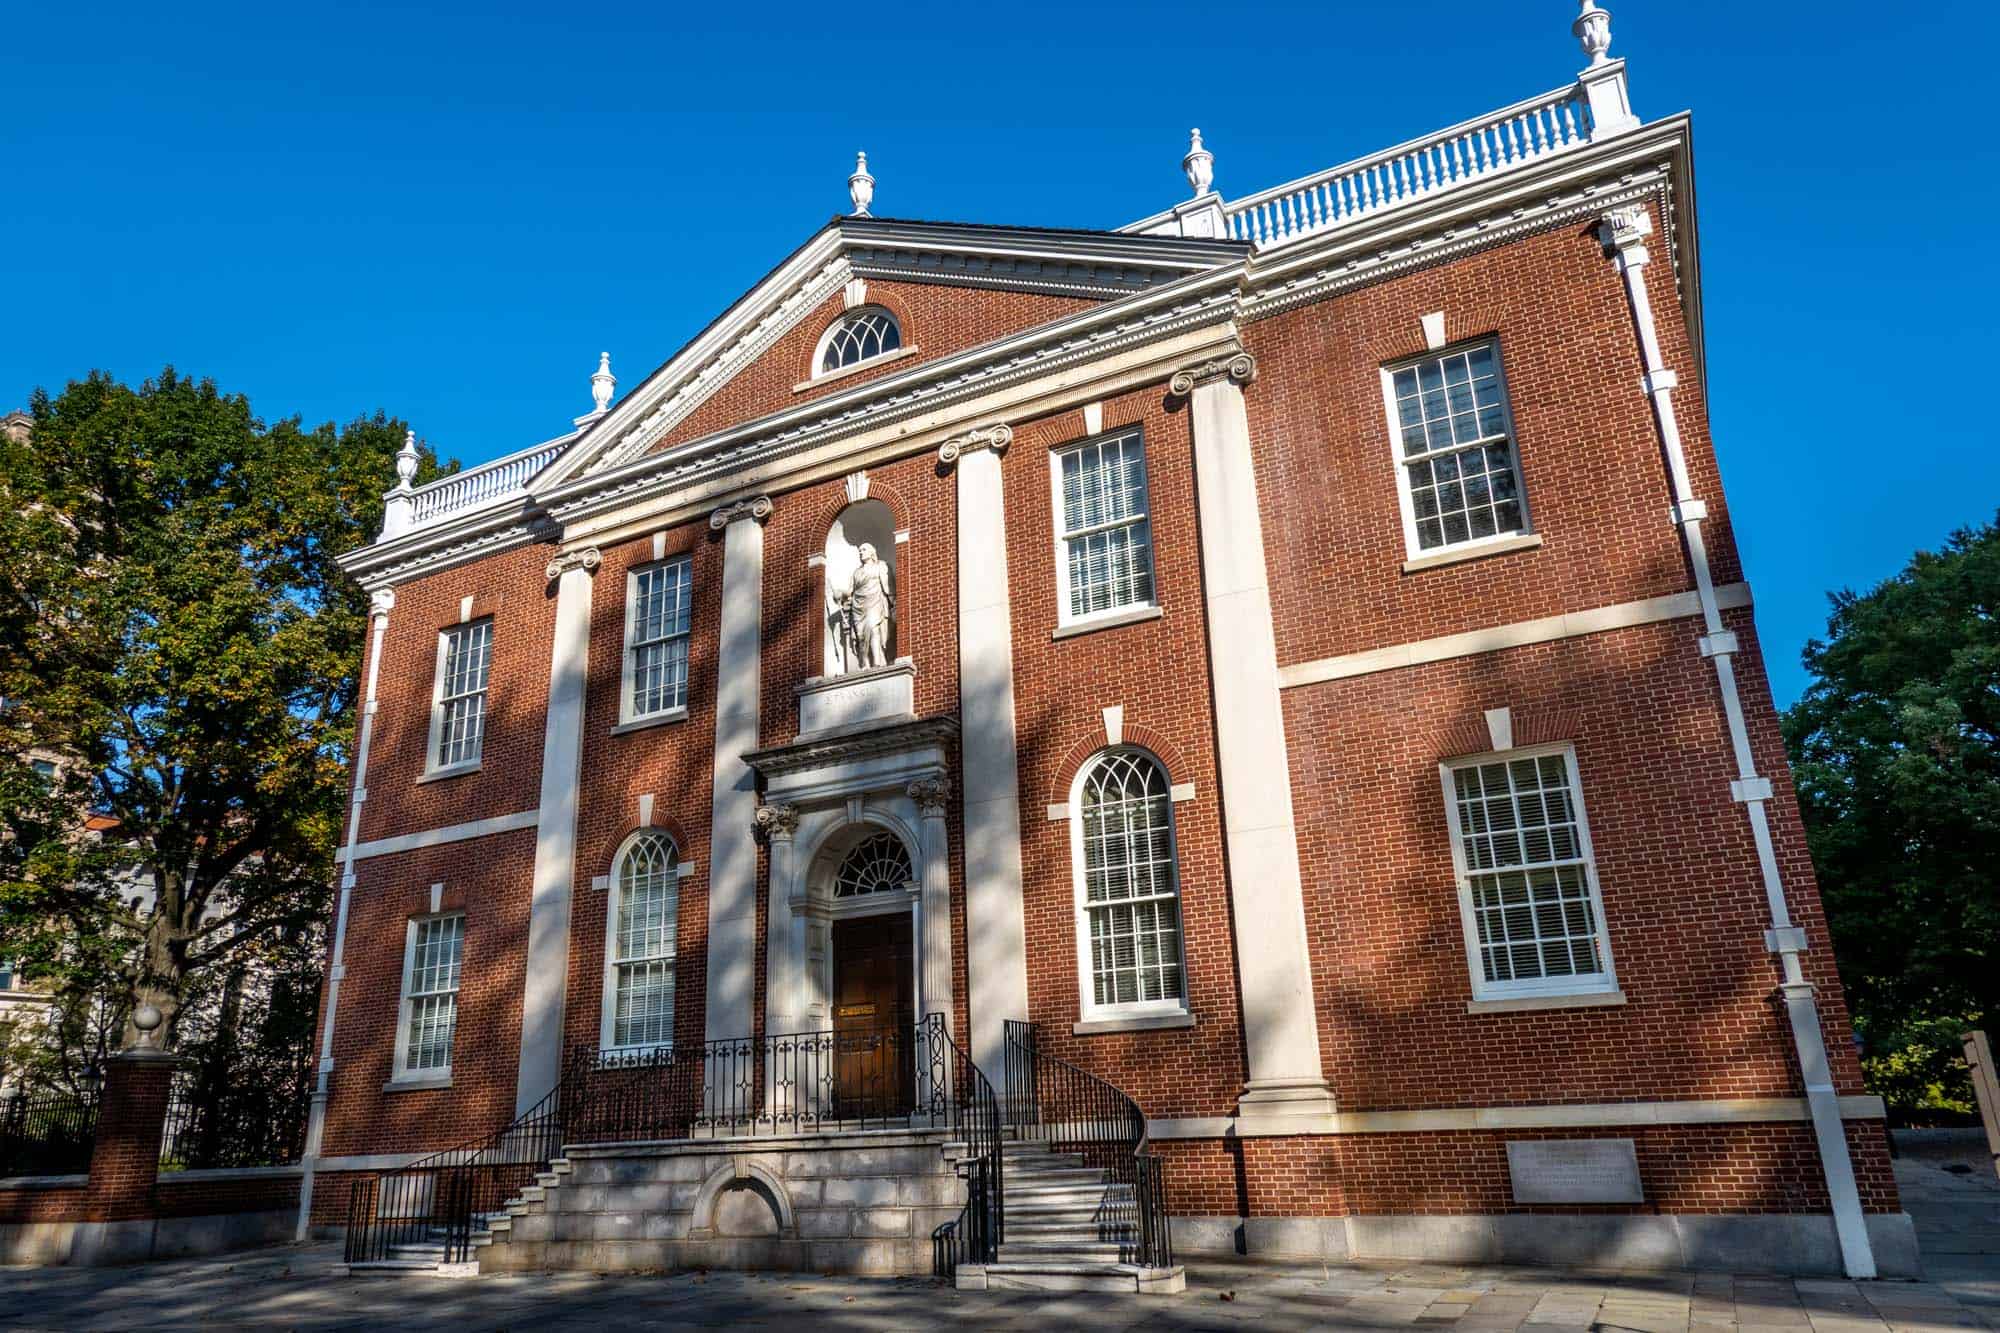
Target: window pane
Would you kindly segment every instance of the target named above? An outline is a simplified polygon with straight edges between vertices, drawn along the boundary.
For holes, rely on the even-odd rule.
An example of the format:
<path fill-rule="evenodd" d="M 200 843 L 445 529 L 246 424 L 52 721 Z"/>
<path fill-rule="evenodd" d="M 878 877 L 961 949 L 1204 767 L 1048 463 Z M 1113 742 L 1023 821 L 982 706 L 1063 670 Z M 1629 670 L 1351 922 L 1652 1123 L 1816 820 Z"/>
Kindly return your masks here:
<path fill-rule="evenodd" d="M 1470 764 L 1454 768 L 1451 773 L 1461 847 L 1467 869 L 1482 973 L 1489 983 L 1602 974 L 1603 964 L 1568 756 L 1557 754 L 1528 759 Z"/>
<path fill-rule="evenodd" d="M 1418 546 L 1425 550 L 1522 531 L 1518 467 L 1506 431 L 1497 359 L 1492 343 L 1464 350 L 1447 353 L 1392 374 L 1392 390 L 1396 401 L 1394 425 L 1407 458 L 1402 481 L 1410 496 Z"/>
<path fill-rule="evenodd" d="M 431 1071 L 449 1068 L 455 1027 L 463 932 L 463 916 L 418 922 L 408 984 L 408 1024 L 405 1035 L 404 1066 L 407 1071 Z"/>
<path fill-rule="evenodd" d="M 443 767 L 475 761 L 480 758 L 491 655 L 492 621 L 485 620 L 453 628 L 444 633 L 444 659 L 440 684 L 440 709 L 437 743 L 436 766 Z"/>
<path fill-rule="evenodd" d="M 666 1043 L 671 1040 L 674 1008 L 674 963 L 677 950 L 678 856 L 672 841 L 663 834 L 646 834 L 631 846 L 619 864 L 616 889 L 618 895 L 612 955 L 615 970 L 612 1042 L 618 1046 Z"/>
<path fill-rule="evenodd" d="M 1177 874 L 1173 859 L 1170 790 L 1159 764 L 1138 752 L 1117 752 L 1102 758 L 1084 781 L 1078 820 L 1084 866 L 1086 911 L 1091 948 L 1092 995 L 1098 1005 L 1182 1000 Z"/>
<path fill-rule="evenodd" d="M 691 560 L 685 557 L 638 572 L 632 580 L 631 681 L 631 716 L 641 717 L 687 706 L 689 632 L 691 625 Z"/>
<path fill-rule="evenodd" d="M 1059 461 L 1059 492 L 1066 565 L 1065 582 L 1068 611 L 1071 617 L 1148 604 L 1153 600 L 1150 527 L 1147 517 L 1147 490 L 1142 437 L 1134 433 L 1114 438 L 1090 441 L 1063 454 Z"/>

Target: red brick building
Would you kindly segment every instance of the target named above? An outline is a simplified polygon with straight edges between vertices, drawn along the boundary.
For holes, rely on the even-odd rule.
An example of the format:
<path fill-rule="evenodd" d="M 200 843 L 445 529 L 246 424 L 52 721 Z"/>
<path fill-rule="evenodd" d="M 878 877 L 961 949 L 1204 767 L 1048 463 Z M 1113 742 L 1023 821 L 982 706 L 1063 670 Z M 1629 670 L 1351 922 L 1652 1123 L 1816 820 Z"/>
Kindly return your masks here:
<path fill-rule="evenodd" d="M 645 382 L 615 400 L 607 361 L 574 431 L 465 474 L 393 492 L 383 538 L 346 562 L 376 599 L 312 1144 L 312 1216 L 341 1224 L 350 1182 L 493 1132 L 544 1101 L 578 1051 L 693 1060 L 713 1112 L 718 1048 L 750 1051 L 738 1138 L 791 1128 L 773 1051 L 783 1039 L 940 1020 L 1012 1107 L 1022 1096 L 1002 1024 L 1032 1022 L 1036 1052 L 1107 1080 L 1141 1108 L 1179 1249 L 1899 1272 L 1915 1263 L 1875 1099 L 1865 1096 L 1767 686 L 1705 409 L 1700 270 L 1688 118 L 1637 119 L 1602 12 L 1587 2 L 1577 27 L 1590 67 L 1556 92 L 1260 194 L 1225 200 L 1198 134 L 1184 163 L 1193 197 L 1114 233 L 877 219 L 865 160 L 851 183 L 855 210 L 820 229 Z M 777 1179 L 760 1185 L 781 1236 L 811 1209 Z"/>

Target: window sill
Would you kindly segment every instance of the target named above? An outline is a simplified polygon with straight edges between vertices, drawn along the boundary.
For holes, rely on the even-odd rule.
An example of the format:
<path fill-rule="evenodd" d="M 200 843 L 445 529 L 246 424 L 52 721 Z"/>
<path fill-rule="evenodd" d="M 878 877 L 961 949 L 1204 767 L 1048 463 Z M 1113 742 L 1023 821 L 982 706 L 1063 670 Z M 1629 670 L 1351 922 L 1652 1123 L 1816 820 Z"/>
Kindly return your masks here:
<path fill-rule="evenodd" d="M 1400 568 L 1406 575 L 1437 567 L 1541 547 L 1544 539 L 1540 533 L 1522 533 L 1465 546 L 1450 548 L 1405 560 Z"/>
<path fill-rule="evenodd" d="M 1571 1008 L 1623 1006 L 1627 1002 L 1622 990 L 1546 995 L 1529 995 L 1468 1001 L 1466 1009 L 1469 1014 L 1495 1014 Z"/>
<path fill-rule="evenodd" d="M 397 1092 L 425 1090 L 450 1089 L 453 1085 L 452 1076 L 448 1073 L 441 1075 L 428 1075 L 420 1077 L 394 1077 L 383 1085 L 383 1092 Z"/>
<path fill-rule="evenodd" d="M 428 770 L 415 781 L 419 785 L 437 781 L 441 781 L 482 771 L 483 761 L 475 761 L 470 763 L 463 763 L 444 768 Z"/>
<path fill-rule="evenodd" d="M 917 345 L 909 345 L 814 377 L 794 385 L 792 391 L 796 394 L 915 355 L 921 350 Z"/>
<path fill-rule="evenodd" d="M 1059 640 L 1111 628 L 1159 619 L 1163 616 L 1163 607 L 1155 605 L 1127 608 L 1060 626 L 1051 633 L 1052 640 Z"/>
<path fill-rule="evenodd" d="M 689 715 L 688 709 L 685 706 L 660 713 L 619 722 L 608 729 L 608 734 L 615 736 L 687 720 Z"/>
<path fill-rule="evenodd" d="M 1181 1011 L 1086 1020 L 1072 1024 L 1072 1035 L 1082 1036 L 1115 1033 L 1183 1029 L 1195 1026 L 1195 1017 L 1191 1012 Z"/>

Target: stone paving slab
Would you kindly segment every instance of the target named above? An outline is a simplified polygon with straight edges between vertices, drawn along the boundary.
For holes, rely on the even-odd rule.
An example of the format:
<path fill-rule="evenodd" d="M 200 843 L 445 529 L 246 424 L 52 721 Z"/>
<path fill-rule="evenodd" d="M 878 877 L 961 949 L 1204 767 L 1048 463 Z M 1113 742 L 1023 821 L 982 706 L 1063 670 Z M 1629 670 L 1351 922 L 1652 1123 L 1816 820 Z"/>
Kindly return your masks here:
<path fill-rule="evenodd" d="M 1651 1333 L 1917 1333 L 2000 1327 L 2000 1307 L 1963 1303 L 1942 1284 L 1789 1280 L 1706 1273 L 1616 1273 L 1451 1265 L 1190 1263 L 1188 1292 L 1172 1297 L 1022 1292 L 960 1293 L 923 1280 L 732 1273 L 597 1276 L 577 1273 L 514 1274 L 451 1279 L 425 1275 L 350 1277 L 339 1271 L 335 1249 L 317 1245 L 114 1269 L 0 1268 L 0 1330 L 261 1328 L 321 1331 L 379 1329 L 480 1329 L 535 1333 L 668 1326 L 691 1328 L 812 1328 L 814 1333 L 935 1328 L 943 1324 L 1049 1333 L 1059 1329 L 1158 1330 L 1456 1329 L 1468 1333 L 1556 1333 L 1560 1330 Z"/>

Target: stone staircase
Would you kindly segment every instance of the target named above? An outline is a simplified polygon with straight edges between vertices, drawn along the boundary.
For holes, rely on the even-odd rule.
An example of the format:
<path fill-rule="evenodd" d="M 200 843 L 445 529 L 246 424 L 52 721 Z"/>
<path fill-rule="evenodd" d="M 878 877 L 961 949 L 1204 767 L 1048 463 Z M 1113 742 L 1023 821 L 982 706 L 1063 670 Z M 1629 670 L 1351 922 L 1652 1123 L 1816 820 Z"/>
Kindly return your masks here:
<path fill-rule="evenodd" d="M 541 1203 L 548 1188 L 561 1182 L 573 1169 L 569 1161 L 560 1157 L 549 1163 L 548 1169 L 537 1173 L 533 1184 L 525 1187 L 498 1210 L 474 1216 L 470 1240 L 471 1256 L 464 1262 L 446 1263 L 445 1231 L 435 1227 L 425 1239 L 390 1246 L 388 1258 L 344 1265 L 349 1274 L 433 1273 L 443 1276 L 474 1276 L 479 1272 L 478 1253 L 493 1244 L 496 1233 L 504 1235 L 511 1229 L 514 1218 L 528 1214 L 531 1204 Z"/>
<path fill-rule="evenodd" d="M 1085 1166 L 1081 1155 L 1054 1152 L 1042 1142 L 1010 1141 L 1003 1145 L 1004 1229 L 996 1263 L 959 1265 L 956 1281 L 958 1289 L 1094 1291 L 1170 1294 L 1186 1290 L 1183 1267 L 1149 1268 L 1124 1261 L 1138 1240 L 1131 1223 L 1115 1219 L 1130 1215 L 1130 1186 L 1105 1183 L 1103 1171 Z"/>

